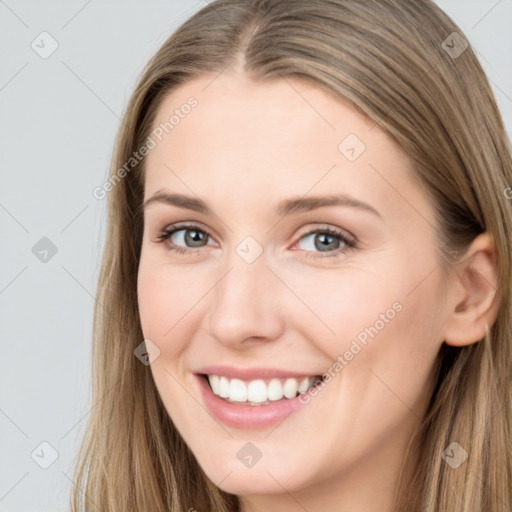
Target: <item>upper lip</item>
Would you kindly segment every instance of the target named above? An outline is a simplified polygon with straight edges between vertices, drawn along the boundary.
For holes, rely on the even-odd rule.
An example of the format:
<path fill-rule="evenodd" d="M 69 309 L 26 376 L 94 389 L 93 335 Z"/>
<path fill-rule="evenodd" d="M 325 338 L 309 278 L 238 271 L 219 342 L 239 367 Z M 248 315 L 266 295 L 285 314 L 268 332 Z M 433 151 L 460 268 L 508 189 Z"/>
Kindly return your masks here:
<path fill-rule="evenodd" d="M 243 368 L 224 365 L 211 365 L 199 368 L 196 373 L 201 374 L 224 376 L 231 379 L 235 378 L 247 381 L 261 379 L 281 378 L 292 377 L 299 378 L 317 376 L 322 374 L 311 372 L 296 372 L 289 370 L 273 368 L 254 367 L 250 368 Z"/>

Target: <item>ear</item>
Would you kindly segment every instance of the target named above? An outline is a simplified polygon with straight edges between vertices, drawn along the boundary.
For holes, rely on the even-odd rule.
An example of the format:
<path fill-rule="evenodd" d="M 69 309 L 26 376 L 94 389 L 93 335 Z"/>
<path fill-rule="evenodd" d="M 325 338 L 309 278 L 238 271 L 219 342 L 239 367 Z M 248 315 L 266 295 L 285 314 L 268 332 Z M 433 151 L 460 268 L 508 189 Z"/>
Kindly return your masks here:
<path fill-rule="evenodd" d="M 448 303 L 451 308 L 445 327 L 444 340 L 446 344 L 459 347 L 475 343 L 483 338 L 487 328 L 494 323 L 498 311 L 497 276 L 496 254 L 492 237 L 486 231 L 475 238 L 460 262 L 455 265 L 455 279 L 449 284 L 451 288 L 449 292 L 450 299 Z"/>

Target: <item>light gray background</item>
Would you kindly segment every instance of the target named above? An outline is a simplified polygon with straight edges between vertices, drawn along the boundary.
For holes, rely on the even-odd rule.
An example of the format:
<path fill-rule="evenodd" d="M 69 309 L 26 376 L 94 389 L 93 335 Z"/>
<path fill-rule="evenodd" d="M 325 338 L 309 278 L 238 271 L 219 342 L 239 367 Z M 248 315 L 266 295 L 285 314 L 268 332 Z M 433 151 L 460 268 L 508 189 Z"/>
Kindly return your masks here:
<path fill-rule="evenodd" d="M 0 417 L 0 512 L 67 511 L 72 469 L 91 405 L 90 396 L 90 362 L 93 306 L 106 220 L 106 201 L 94 199 L 91 191 L 107 178 L 114 140 L 122 113 L 142 66 L 179 24 L 206 3 L 183 0 L 156 1 L 70 0 L 57 2 L 0 0 L 0 148 L 1 168 L 0 209 L 1 242 L 0 293 L 1 318 Z M 512 0 L 445 0 L 437 2 L 460 26 L 475 48 L 491 82 L 511 136 L 512 126 Z M 45 30 L 59 43 L 56 51 L 44 60 L 30 45 Z M 31 251 L 42 237 L 50 238 L 58 252 L 43 263 Z M 52 450 L 41 442 L 50 443 L 59 456 L 47 470 L 37 464 L 51 461 Z"/>

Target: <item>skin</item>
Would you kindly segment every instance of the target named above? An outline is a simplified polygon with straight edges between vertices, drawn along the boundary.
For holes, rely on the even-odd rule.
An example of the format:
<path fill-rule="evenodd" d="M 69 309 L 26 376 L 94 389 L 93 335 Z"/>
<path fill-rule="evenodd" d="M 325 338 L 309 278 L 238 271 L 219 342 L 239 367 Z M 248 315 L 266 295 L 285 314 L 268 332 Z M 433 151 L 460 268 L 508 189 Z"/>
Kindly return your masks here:
<path fill-rule="evenodd" d="M 483 281 L 467 279 L 469 261 L 493 284 L 492 241 L 482 235 L 470 250 L 457 278 L 447 280 L 440 269 L 434 229 L 436 222 L 427 194 L 413 179 L 411 161 L 385 133 L 341 99 L 303 80 L 289 79 L 254 84 L 240 72 L 225 72 L 216 78 L 202 77 L 185 84 L 168 96 L 159 110 L 154 127 L 163 122 L 192 95 L 199 103 L 146 156 L 145 201 L 159 191 L 186 194 L 204 200 L 214 212 L 210 215 L 156 202 L 145 208 L 143 241 L 138 278 L 138 301 L 143 332 L 161 351 L 151 366 L 153 378 L 170 417 L 208 477 L 223 490 L 240 496 L 244 512 L 313 510 L 334 511 L 391 511 L 394 488 L 406 446 L 425 409 L 432 387 L 432 365 L 443 340 L 456 346 L 476 342 L 492 319 L 492 293 Z M 396 303 L 402 308 L 307 405 L 273 428 L 250 430 L 221 426 L 206 410 L 193 372 L 207 364 L 278 368 L 321 375 L 348 350 L 356 337 Z M 349 206 L 329 206 L 307 212 L 276 215 L 273 207 L 284 198 L 345 193 L 372 206 L 380 215 Z M 184 255 L 167 248 L 171 241 L 156 242 L 166 226 L 189 221 L 208 233 L 201 248 L 186 246 L 184 230 L 173 235 L 172 242 L 190 251 Z M 327 250 L 315 247 L 313 230 L 327 226 L 350 233 L 358 243 L 338 258 L 331 256 L 337 249 L 334 241 Z M 355 161 L 349 161 L 337 147 L 349 134 L 356 134 L 367 148 Z M 253 263 L 246 263 L 235 250 L 246 236 L 252 236 L 264 251 Z M 252 468 L 244 467 L 236 453 L 248 442 L 255 444 L 263 456 Z"/>

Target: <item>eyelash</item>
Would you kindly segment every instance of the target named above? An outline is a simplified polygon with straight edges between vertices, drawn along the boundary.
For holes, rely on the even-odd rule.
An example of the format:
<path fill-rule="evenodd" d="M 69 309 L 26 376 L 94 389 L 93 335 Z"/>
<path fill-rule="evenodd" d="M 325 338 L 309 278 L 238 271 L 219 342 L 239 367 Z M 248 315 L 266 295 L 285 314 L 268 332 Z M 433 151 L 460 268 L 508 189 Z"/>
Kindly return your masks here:
<path fill-rule="evenodd" d="M 348 238 L 342 231 L 329 227 L 318 228 L 302 235 L 299 240 L 311 235 L 320 233 L 333 236 L 341 241 L 344 245 L 343 247 L 323 253 L 321 252 L 305 251 L 307 257 L 318 258 L 340 257 L 351 250 L 357 247 L 356 241 Z M 209 237 L 208 233 L 197 225 L 191 224 L 183 225 L 170 225 L 165 229 L 156 237 L 155 242 L 160 243 L 166 242 L 175 233 L 184 230 L 197 231 L 203 233 Z M 176 251 L 181 254 L 185 254 L 191 252 L 200 252 L 204 247 L 198 249 L 181 247 L 174 244 L 166 244 L 168 250 Z"/>

